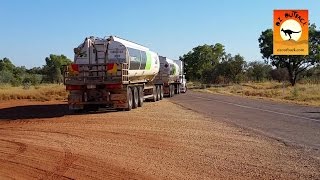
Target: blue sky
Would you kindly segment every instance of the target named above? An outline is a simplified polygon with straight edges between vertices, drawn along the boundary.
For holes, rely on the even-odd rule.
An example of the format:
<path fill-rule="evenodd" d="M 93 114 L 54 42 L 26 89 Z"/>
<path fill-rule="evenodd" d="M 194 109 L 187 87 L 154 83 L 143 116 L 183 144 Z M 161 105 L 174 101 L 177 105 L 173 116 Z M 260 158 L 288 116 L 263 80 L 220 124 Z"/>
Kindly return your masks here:
<path fill-rule="evenodd" d="M 99 37 L 114 35 L 139 43 L 162 55 L 176 59 L 198 45 L 222 43 L 229 54 L 241 54 L 248 61 L 261 60 L 258 44 L 258 38 L 262 31 L 268 28 L 272 28 L 273 9 L 309 9 L 309 20 L 320 27 L 320 1 L 316 0 L 221 0 L 122 0 L 31 0 L 27 1 L 17 0 L 0 0 L 0 58 L 9 57 L 18 67 L 23 65 L 29 68 L 36 66 L 41 66 L 45 63 L 44 59 L 50 54 L 63 54 L 73 60 L 73 48 L 79 45 L 85 37 L 93 35 Z"/>

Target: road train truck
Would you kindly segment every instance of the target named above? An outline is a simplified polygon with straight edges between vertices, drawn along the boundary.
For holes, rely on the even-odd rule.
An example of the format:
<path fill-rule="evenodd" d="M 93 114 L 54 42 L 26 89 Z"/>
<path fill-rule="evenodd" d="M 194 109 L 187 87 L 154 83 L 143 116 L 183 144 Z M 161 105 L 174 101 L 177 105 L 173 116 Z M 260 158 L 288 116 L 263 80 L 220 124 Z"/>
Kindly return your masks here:
<path fill-rule="evenodd" d="M 91 109 L 95 110 L 101 107 L 110 107 L 119 110 L 125 110 L 129 111 L 133 108 L 141 107 L 145 99 L 149 99 L 155 101 L 163 99 L 163 84 L 155 84 L 154 81 L 160 69 L 160 63 L 158 54 L 141 45 L 113 36 L 105 38 L 88 37 L 76 48 L 74 48 L 74 62 L 70 65 L 65 67 L 64 74 L 64 83 L 68 92 L 69 90 L 68 100 L 69 110 L 76 110 Z"/>

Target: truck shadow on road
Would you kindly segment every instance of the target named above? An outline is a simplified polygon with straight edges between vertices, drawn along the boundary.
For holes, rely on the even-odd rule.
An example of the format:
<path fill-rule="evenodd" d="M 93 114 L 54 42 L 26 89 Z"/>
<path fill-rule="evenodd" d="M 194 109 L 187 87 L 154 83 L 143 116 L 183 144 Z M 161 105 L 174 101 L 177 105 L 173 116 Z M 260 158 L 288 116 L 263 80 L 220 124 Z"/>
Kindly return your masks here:
<path fill-rule="evenodd" d="M 49 118 L 55 118 L 62 117 L 66 115 L 75 115 L 94 114 L 98 114 L 103 113 L 114 112 L 116 111 L 108 110 L 93 111 L 87 112 L 75 113 L 68 110 L 68 105 L 66 104 L 53 104 L 49 105 L 32 105 L 18 106 L 0 109 L 0 121 L 3 120 L 3 121 L 18 120 L 34 119 Z"/>
<path fill-rule="evenodd" d="M 51 105 L 32 105 L 18 106 L 0 109 L 0 120 L 8 120 L 27 119 L 50 118 L 61 117 L 70 113 L 68 111 L 68 106 L 65 104 L 53 104 Z"/>

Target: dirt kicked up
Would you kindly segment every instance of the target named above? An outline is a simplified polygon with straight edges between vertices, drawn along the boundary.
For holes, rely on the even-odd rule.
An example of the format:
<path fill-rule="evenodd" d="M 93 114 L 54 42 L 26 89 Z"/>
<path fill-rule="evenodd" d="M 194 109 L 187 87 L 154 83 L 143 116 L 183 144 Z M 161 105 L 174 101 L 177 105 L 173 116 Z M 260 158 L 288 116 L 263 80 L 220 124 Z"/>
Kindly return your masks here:
<path fill-rule="evenodd" d="M 84 114 L 69 114 L 65 102 L 52 102 L 9 101 L 0 103 L 0 179 L 6 179 L 100 179 L 242 179 L 320 179 L 320 157 L 313 157 L 293 147 L 289 147 L 282 143 L 253 133 L 213 119 L 208 118 L 164 100 L 156 103 L 145 103 L 143 107 L 127 112 L 100 112 Z"/>

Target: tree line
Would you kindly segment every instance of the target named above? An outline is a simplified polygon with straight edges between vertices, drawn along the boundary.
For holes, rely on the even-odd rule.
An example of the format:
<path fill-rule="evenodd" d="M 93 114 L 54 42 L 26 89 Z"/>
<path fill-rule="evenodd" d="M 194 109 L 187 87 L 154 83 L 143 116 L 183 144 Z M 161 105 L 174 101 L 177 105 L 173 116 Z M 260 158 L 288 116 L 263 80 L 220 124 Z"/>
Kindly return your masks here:
<path fill-rule="evenodd" d="M 62 83 L 63 79 L 62 73 L 63 71 L 63 66 L 71 63 L 72 61 L 63 55 L 57 55 L 51 54 L 45 58 L 45 65 L 41 67 L 35 67 L 28 69 L 24 66 L 15 66 L 9 58 L 0 59 L 0 84 L 10 84 L 13 86 L 19 86 L 24 84 L 28 84 L 35 85 L 42 83 Z"/>
<path fill-rule="evenodd" d="M 252 81 L 258 82 L 268 80 L 289 81 L 293 87 L 299 79 L 313 83 L 320 83 L 320 31 L 316 29 L 316 25 L 312 23 L 309 27 L 309 55 L 305 56 L 276 56 L 272 54 L 273 48 L 273 31 L 270 29 L 263 31 L 258 40 L 261 54 L 264 61 L 254 61 L 249 62 L 245 61 L 244 57 L 239 54 L 233 56 L 225 51 L 225 49 L 223 45 L 219 43 L 212 45 L 201 45 L 194 48 L 190 51 L 179 58 L 186 65 L 184 66 L 187 79 L 194 81 L 199 81 L 203 83 L 215 83 L 219 84 L 238 83 Z"/>

